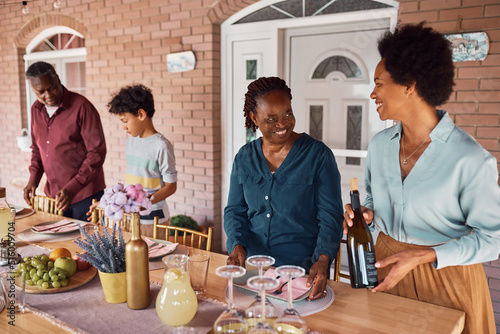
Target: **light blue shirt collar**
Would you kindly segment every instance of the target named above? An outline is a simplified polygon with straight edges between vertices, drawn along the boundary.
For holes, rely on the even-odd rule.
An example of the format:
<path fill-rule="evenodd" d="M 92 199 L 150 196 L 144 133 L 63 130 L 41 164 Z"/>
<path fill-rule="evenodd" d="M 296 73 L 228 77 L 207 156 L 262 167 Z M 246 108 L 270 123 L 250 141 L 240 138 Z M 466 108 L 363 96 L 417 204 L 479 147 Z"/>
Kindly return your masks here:
<path fill-rule="evenodd" d="M 438 141 L 444 143 L 446 142 L 455 126 L 453 122 L 449 116 L 448 112 L 441 110 L 437 110 L 438 116 L 440 117 L 440 121 L 436 126 L 431 132 L 430 135 L 431 141 Z M 402 126 L 401 122 L 400 122 L 394 126 L 391 134 L 390 139 L 401 138 Z"/>

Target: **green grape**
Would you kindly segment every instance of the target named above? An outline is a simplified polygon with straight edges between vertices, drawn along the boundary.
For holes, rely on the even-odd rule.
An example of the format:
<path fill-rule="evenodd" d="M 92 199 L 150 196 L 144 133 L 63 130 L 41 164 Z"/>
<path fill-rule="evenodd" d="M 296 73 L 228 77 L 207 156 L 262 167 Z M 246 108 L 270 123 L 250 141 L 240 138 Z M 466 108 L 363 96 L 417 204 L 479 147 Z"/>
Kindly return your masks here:
<path fill-rule="evenodd" d="M 67 271 L 63 269 L 59 268 L 60 270 L 59 269 L 59 274 L 65 274 L 63 275 L 67 276 Z"/>
<path fill-rule="evenodd" d="M 54 268 L 54 262 L 51 260 L 50 259 L 47 263 L 48 268 Z"/>
<path fill-rule="evenodd" d="M 55 288 L 59 288 L 61 287 L 61 283 L 57 281 L 53 281 L 55 282 L 52 282 L 52 287 Z"/>
<path fill-rule="evenodd" d="M 36 283 L 40 278 L 41 277 L 37 274 L 31 276 L 31 280 Z"/>
<path fill-rule="evenodd" d="M 67 279 L 63 279 L 59 282 L 61 286 L 62 287 L 66 287 L 68 285 L 68 281 Z"/>
<path fill-rule="evenodd" d="M 35 258 L 31 260 L 31 265 L 35 267 L 40 264 L 41 264 L 40 260 L 39 260 Z"/>
<path fill-rule="evenodd" d="M 49 262 L 47 261 L 49 261 L 49 257 L 47 255 L 43 255 L 39 258 L 43 261 Z"/>
<path fill-rule="evenodd" d="M 60 280 L 63 280 L 67 278 L 67 275 L 64 273 L 59 273 L 58 276 Z"/>
<path fill-rule="evenodd" d="M 41 286 L 42 286 L 43 289 L 48 289 L 49 287 L 49 283 L 47 282 L 43 282 Z"/>
<path fill-rule="evenodd" d="M 39 260 L 41 256 L 42 255 L 36 255 L 32 258 L 34 258 Z"/>
<path fill-rule="evenodd" d="M 57 274 L 59 274 L 60 270 L 60 268 L 56 267 L 54 269 L 54 273 Z"/>
<path fill-rule="evenodd" d="M 41 264 L 44 266 L 46 266 L 48 262 L 49 261 L 43 260 L 41 260 Z"/>
<path fill-rule="evenodd" d="M 37 286 L 40 286 L 41 287 L 44 282 L 42 279 L 39 279 L 37 282 Z"/>
<path fill-rule="evenodd" d="M 31 261 L 31 258 L 29 257 L 24 257 L 23 262 L 27 263 Z"/>
<path fill-rule="evenodd" d="M 37 270 L 37 275 L 40 277 L 42 277 L 44 273 L 43 270 Z"/>
<path fill-rule="evenodd" d="M 49 276 L 51 276 L 56 275 L 53 268 L 49 270 Z"/>
<path fill-rule="evenodd" d="M 26 283 L 29 287 L 30 286 L 34 285 L 32 280 L 27 280 Z"/>
<path fill-rule="evenodd" d="M 51 275 L 51 280 L 54 282 L 58 282 L 59 280 L 59 276 L 55 275 L 53 275 L 52 277 Z"/>
<path fill-rule="evenodd" d="M 42 264 L 40 264 L 36 266 L 36 269 L 39 270 L 44 270 L 45 268 L 46 267 Z"/>
<path fill-rule="evenodd" d="M 31 269 L 29 272 L 31 277 L 33 277 L 36 273 L 37 275 L 37 270 L 35 269 Z"/>
<path fill-rule="evenodd" d="M 47 282 L 48 281 L 50 280 L 50 277 L 48 273 L 44 273 L 46 274 L 43 274 L 43 281 Z"/>
<path fill-rule="evenodd" d="M 18 266 L 18 269 L 25 269 L 26 265 L 24 263 L 20 263 Z"/>

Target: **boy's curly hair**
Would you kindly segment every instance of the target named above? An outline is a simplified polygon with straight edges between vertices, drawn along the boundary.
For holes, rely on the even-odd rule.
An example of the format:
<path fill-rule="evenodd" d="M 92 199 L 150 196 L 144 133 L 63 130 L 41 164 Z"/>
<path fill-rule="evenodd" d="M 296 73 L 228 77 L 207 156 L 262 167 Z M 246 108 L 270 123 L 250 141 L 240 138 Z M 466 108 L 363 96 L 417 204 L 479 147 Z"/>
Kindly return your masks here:
<path fill-rule="evenodd" d="M 152 118 L 155 112 L 153 96 L 150 89 L 141 84 L 122 87 L 119 92 L 113 95 L 111 101 L 107 105 L 110 113 L 115 114 L 130 113 L 137 117 L 139 109 L 143 109 L 149 118 Z"/>

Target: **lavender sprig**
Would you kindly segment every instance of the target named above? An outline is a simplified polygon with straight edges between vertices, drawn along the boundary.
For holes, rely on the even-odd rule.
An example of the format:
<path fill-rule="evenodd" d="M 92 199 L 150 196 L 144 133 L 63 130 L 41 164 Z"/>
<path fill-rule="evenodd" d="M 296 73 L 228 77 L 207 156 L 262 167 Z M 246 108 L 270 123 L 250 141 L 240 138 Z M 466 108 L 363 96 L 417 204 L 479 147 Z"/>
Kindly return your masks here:
<path fill-rule="evenodd" d="M 78 257 L 89 263 L 102 272 L 111 273 L 125 272 L 125 245 L 122 232 L 120 227 L 118 227 L 119 243 L 116 239 L 116 224 L 113 228 L 113 232 L 111 235 L 105 228 L 103 234 L 97 232 L 89 235 L 79 227 L 85 237 L 83 240 L 77 240 L 73 241 L 86 253 L 81 254 L 77 254 Z"/>

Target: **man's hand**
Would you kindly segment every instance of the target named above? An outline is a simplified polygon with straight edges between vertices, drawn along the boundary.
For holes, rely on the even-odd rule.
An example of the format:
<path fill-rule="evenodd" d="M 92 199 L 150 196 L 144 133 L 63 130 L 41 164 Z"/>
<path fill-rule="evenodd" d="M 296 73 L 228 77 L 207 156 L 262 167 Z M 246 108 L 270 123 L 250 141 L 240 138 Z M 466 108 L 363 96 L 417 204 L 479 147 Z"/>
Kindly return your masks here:
<path fill-rule="evenodd" d="M 229 256 L 227 260 L 227 264 L 230 265 L 235 265 L 243 267 L 245 267 L 246 255 L 246 251 L 242 245 L 238 244 L 234 247 L 233 251 Z"/>
<path fill-rule="evenodd" d="M 91 221 L 92 217 L 92 213 L 97 206 L 98 206 L 100 202 L 97 202 L 93 204 L 89 207 L 89 211 L 85 214 L 90 217 L 87 218 L 88 221 Z"/>
<path fill-rule="evenodd" d="M 329 264 L 330 260 L 328 256 L 324 254 L 321 254 L 317 262 L 312 265 L 309 272 L 309 276 L 306 284 L 309 288 L 314 282 L 314 285 L 307 299 L 308 301 L 322 298 L 326 296 L 326 290 L 328 275 Z"/>
<path fill-rule="evenodd" d="M 26 203 L 30 206 L 31 206 L 31 198 L 35 196 L 35 192 L 38 185 L 33 182 L 30 182 L 25 186 L 24 191 L 24 198 Z"/>
<path fill-rule="evenodd" d="M 351 204 L 346 204 L 345 207 L 344 220 L 343 224 L 344 234 L 346 234 L 347 236 L 348 231 L 348 227 L 351 227 L 353 224 L 352 218 L 354 218 L 354 213 L 352 209 Z M 368 225 L 372 223 L 374 215 L 373 210 L 370 209 L 363 206 L 361 206 L 361 209 L 363 213 L 363 216 L 365 220 Z"/>
<path fill-rule="evenodd" d="M 56 196 L 56 208 L 60 211 L 64 211 L 68 209 L 73 199 L 73 195 L 68 191 L 64 188 L 62 188 L 58 193 Z"/>

